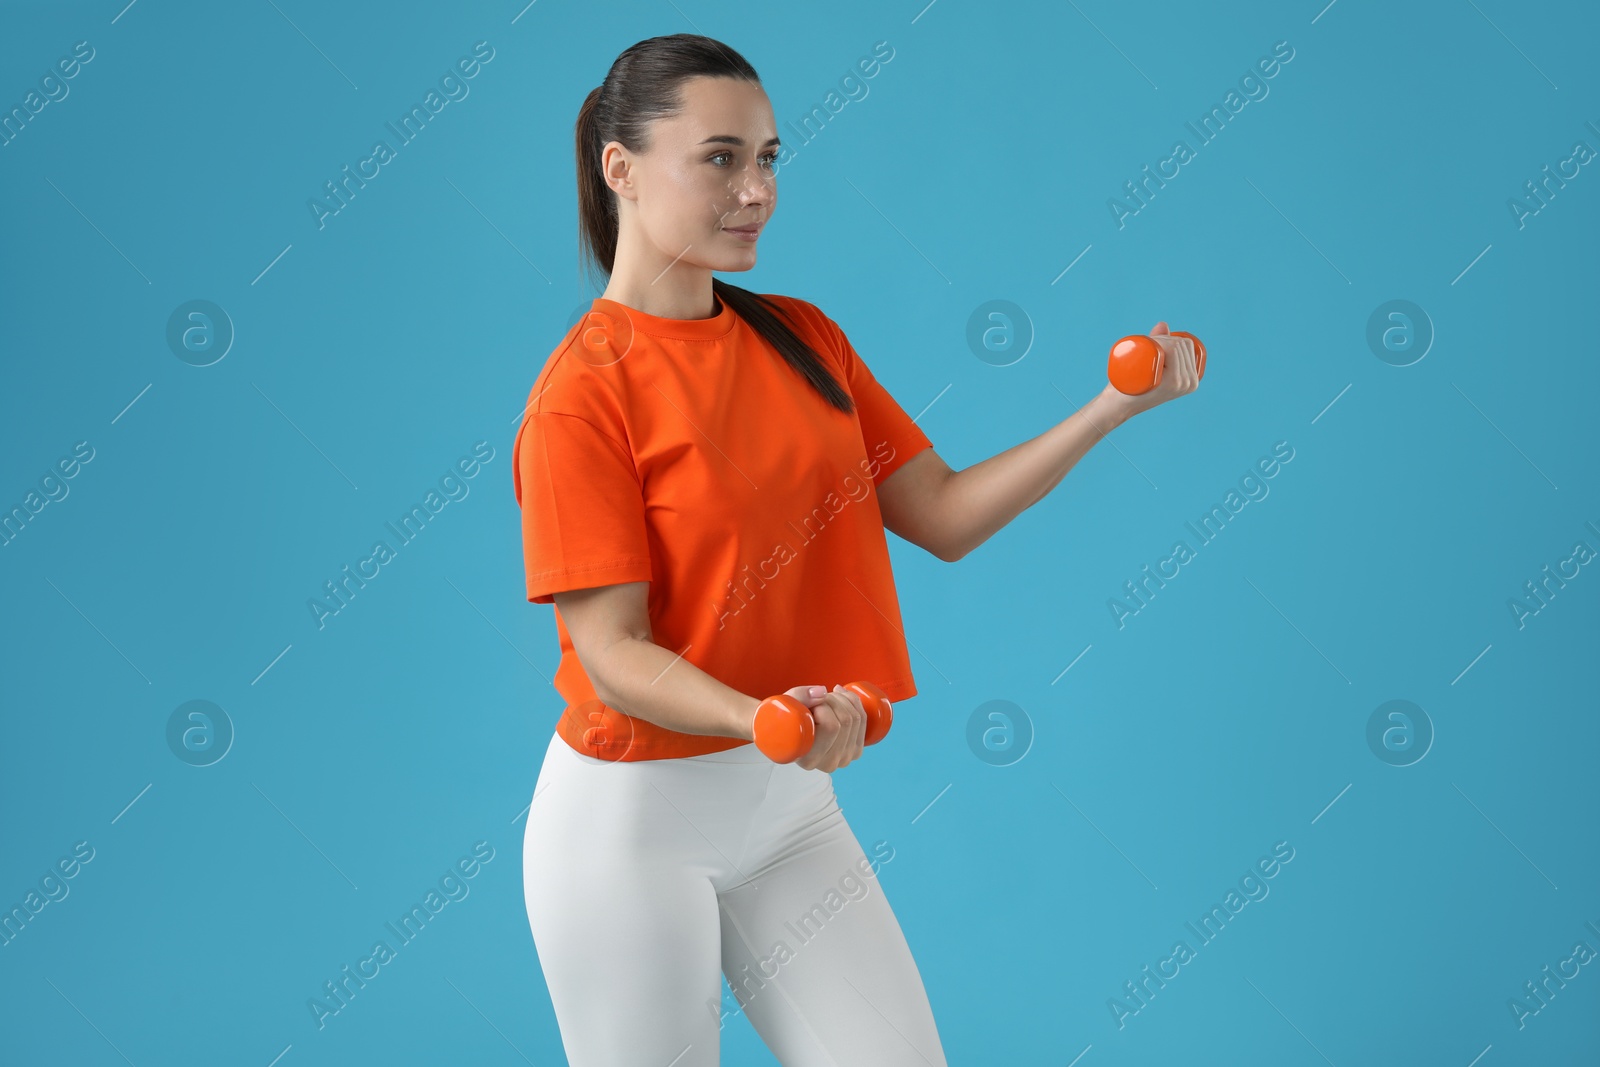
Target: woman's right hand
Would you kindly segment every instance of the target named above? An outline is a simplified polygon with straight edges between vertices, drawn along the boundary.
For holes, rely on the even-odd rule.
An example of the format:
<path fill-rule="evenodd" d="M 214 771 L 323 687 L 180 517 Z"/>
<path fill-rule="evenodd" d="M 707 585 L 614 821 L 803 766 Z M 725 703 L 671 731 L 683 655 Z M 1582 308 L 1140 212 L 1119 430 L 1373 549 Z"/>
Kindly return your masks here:
<path fill-rule="evenodd" d="M 806 770 L 818 769 L 829 773 L 861 757 L 864 747 L 866 714 L 859 697 L 841 685 L 836 685 L 831 693 L 818 686 L 800 686 L 788 692 L 810 708 L 815 725 L 814 743 L 809 751 L 794 764 Z M 812 696 L 819 691 L 823 692 L 821 696 Z"/>

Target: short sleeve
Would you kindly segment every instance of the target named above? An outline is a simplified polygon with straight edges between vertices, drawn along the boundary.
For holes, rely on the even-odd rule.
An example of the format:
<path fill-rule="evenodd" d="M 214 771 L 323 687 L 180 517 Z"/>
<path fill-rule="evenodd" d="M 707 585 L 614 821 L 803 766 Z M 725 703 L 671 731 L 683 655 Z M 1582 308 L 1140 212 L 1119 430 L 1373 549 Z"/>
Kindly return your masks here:
<path fill-rule="evenodd" d="M 880 484 L 913 456 L 932 445 L 931 441 L 882 384 L 878 382 L 838 325 L 824 315 L 823 319 L 837 347 L 846 375 L 846 383 L 855 403 L 867 456 L 878 464 L 878 471 L 873 477 L 874 485 Z"/>
<path fill-rule="evenodd" d="M 532 603 L 551 604 L 555 592 L 652 579 L 642 490 L 630 452 L 624 446 L 578 415 L 535 411 L 526 417 L 516 437 L 514 477 L 516 497 L 521 508 L 527 596 Z"/>

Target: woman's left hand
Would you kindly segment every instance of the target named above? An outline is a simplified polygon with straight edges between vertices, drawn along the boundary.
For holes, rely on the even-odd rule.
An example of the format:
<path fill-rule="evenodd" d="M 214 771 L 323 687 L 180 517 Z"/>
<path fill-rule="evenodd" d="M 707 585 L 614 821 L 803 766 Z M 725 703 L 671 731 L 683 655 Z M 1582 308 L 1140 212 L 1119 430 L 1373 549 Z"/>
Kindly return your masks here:
<path fill-rule="evenodd" d="M 811 710 L 815 725 L 815 739 L 811 750 L 796 762 L 804 769 L 819 769 L 830 773 L 860 757 L 863 753 L 866 714 L 858 695 L 841 685 L 837 685 L 820 702 L 812 706 Z"/>
<path fill-rule="evenodd" d="M 1160 384 L 1149 392 L 1137 395 L 1124 394 L 1108 382 L 1100 396 L 1101 403 L 1120 422 L 1175 398 L 1194 392 L 1200 383 L 1193 343 L 1189 338 L 1172 336 L 1165 321 L 1157 323 L 1149 335 L 1165 351 L 1164 368 Z"/>

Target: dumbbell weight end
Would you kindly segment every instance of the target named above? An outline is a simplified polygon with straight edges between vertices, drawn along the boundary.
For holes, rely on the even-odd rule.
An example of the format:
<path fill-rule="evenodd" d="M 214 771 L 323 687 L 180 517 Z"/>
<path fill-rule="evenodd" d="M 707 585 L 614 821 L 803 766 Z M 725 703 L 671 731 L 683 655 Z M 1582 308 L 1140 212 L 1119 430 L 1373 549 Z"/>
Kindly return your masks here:
<path fill-rule="evenodd" d="M 754 742 L 759 750 L 775 763 L 792 763 L 809 752 L 815 740 L 815 723 L 810 709 L 789 694 L 780 694 L 766 698 L 758 705 L 754 723 Z M 886 694 L 872 682 L 858 681 L 845 684 L 844 688 L 853 691 L 860 699 L 867 716 L 864 744 L 875 744 L 887 735 L 892 725 L 892 710 Z"/>
<path fill-rule="evenodd" d="M 1121 339 L 1113 345 L 1108 362 L 1108 379 L 1113 387 L 1126 395 L 1139 395 L 1149 392 L 1159 385 L 1164 374 L 1165 350 L 1152 337 L 1145 335 L 1132 335 Z M 1203 343 L 1190 332 L 1172 331 L 1171 336 L 1188 338 L 1194 345 L 1197 373 L 1203 379 L 1205 371 L 1206 355 Z"/>

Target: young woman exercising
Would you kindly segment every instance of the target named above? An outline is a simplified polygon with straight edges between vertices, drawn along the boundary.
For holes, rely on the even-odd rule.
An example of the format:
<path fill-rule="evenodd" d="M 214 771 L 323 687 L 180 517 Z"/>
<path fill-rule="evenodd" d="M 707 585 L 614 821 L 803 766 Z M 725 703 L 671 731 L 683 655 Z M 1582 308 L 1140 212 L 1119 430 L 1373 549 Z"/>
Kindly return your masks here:
<path fill-rule="evenodd" d="M 1194 348 L 1159 324 L 1153 334 L 1170 370 L 1155 388 L 1132 396 L 1111 387 L 1056 427 L 971 467 L 952 472 L 826 314 L 800 298 L 752 293 L 711 276 L 754 267 L 758 234 L 777 208 L 775 117 L 754 68 L 730 48 L 704 36 L 679 34 L 643 40 L 624 51 L 582 105 L 575 128 L 582 246 L 609 277 L 604 292 L 552 353 L 535 383 L 514 449 L 529 601 L 554 604 L 561 657 L 554 684 L 567 703 L 545 753 L 525 827 L 524 884 L 529 921 L 569 1062 L 577 1067 L 705 1067 L 718 1064 L 722 976 L 771 1052 L 788 1067 L 944 1065 L 939 1036 L 916 964 L 876 875 L 893 843 L 877 842 L 869 859 L 837 806 L 830 773 L 862 757 L 871 718 L 915 694 L 884 530 L 955 562 L 1047 494 L 1111 428 L 1198 385 Z M 803 720 L 812 734 L 784 756 L 779 726 Z"/>

